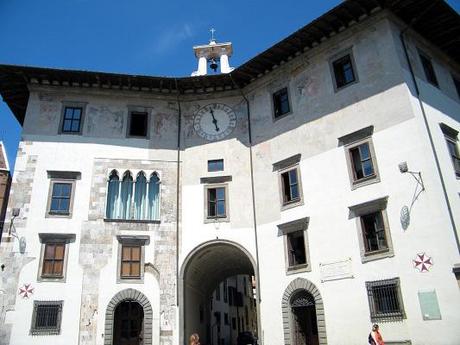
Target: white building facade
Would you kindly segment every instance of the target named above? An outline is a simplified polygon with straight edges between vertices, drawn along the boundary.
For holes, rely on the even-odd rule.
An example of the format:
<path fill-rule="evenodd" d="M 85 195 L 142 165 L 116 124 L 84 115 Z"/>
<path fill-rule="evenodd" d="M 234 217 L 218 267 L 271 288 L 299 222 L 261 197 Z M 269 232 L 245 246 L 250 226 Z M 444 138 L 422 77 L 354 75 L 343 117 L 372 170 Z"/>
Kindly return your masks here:
<path fill-rule="evenodd" d="M 397 2 L 348 0 L 245 64 L 226 74 L 180 78 L 162 78 L 0 65 L 0 93 L 23 126 L 5 224 L 12 229 L 3 235 L 0 251 L 0 344 L 57 345 L 186 344 L 191 333 L 200 333 L 202 344 L 216 344 L 209 329 L 213 321 L 209 301 L 216 287 L 231 276 L 255 276 L 257 342 L 267 345 L 365 344 L 371 325 L 378 322 L 387 344 L 459 344 L 460 334 L 460 241 L 460 162 L 458 135 L 460 128 L 460 54 L 454 40 L 460 29 L 460 16 L 442 1 L 430 8 L 422 1 Z M 233 338 L 225 336 L 224 344 L 234 344 Z M 437 26 L 435 18 L 442 18 L 445 24 Z"/>

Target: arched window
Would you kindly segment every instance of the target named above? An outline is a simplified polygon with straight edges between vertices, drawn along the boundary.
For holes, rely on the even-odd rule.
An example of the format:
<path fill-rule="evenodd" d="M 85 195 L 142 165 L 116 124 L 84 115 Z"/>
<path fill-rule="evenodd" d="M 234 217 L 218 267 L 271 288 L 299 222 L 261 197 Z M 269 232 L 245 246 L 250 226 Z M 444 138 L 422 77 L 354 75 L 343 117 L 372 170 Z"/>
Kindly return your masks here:
<path fill-rule="evenodd" d="M 117 171 L 113 170 L 109 176 L 108 187 L 107 205 L 106 210 L 106 217 L 109 219 L 114 219 L 119 218 L 119 185 L 120 183 Z"/>
<path fill-rule="evenodd" d="M 159 176 L 155 173 L 153 173 L 150 178 L 149 182 L 148 197 L 148 220 L 160 220 L 160 202 L 159 198 L 160 184 Z"/>
<path fill-rule="evenodd" d="M 132 197 L 133 179 L 130 172 L 128 170 L 124 175 L 121 184 L 120 193 L 121 205 L 120 209 L 121 219 L 131 219 L 131 209 Z"/>
<path fill-rule="evenodd" d="M 134 200 L 134 219 L 139 220 L 146 219 L 147 211 L 147 181 L 144 173 L 140 172 L 137 176 L 135 185 Z"/>

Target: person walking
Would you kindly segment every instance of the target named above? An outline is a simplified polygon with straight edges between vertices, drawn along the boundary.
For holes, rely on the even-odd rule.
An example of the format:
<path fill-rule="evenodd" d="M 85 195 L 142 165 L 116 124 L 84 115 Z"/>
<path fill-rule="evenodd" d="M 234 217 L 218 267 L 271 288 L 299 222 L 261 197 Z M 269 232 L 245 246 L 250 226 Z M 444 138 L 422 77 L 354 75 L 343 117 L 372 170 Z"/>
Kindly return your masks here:
<path fill-rule="evenodd" d="M 372 331 L 370 333 L 368 338 L 369 344 L 374 345 L 385 345 L 383 339 L 383 338 L 379 331 L 379 327 L 378 324 L 374 324 L 372 327 Z"/>
<path fill-rule="evenodd" d="M 189 341 L 189 345 L 200 345 L 199 339 L 199 335 L 196 333 L 194 333 L 190 336 Z"/>

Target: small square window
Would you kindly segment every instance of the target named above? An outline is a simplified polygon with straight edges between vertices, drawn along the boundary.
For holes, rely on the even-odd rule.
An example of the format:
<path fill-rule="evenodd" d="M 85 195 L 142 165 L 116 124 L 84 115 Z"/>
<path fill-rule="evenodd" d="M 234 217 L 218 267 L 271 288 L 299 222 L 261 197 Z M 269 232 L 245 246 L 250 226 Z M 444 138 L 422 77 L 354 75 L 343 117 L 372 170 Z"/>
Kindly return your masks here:
<path fill-rule="evenodd" d="M 123 279 L 141 279 L 141 259 L 142 245 L 122 245 L 122 250 L 120 270 L 120 277 Z"/>
<path fill-rule="evenodd" d="M 337 90 L 356 81 L 355 73 L 354 71 L 353 62 L 350 54 L 348 54 L 332 62 L 332 64 L 336 87 Z"/>
<path fill-rule="evenodd" d="M 214 218 L 224 218 L 227 216 L 226 209 L 226 188 L 223 186 L 219 187 L 211 187 L 207 188 L 207 219 Z"/>
<path fill-rule="evenodd" d="M 222 159 L 219 159 L 215 160 L 208 160 L 208 172 L 212 172 L 223 171 L 224 169 L 224 160 Z"/>
<path fill-rule="evenodd" d="M 61 132 L 66 133 L 76 134 L 81 133 L 81 129 L 83 112 L 83 107 L 75 107 L 65 106 L 64 109 Z"/>
<path fill-rule="evenodd" d="M 133 137 L 147 137 L 148 131 L 148 113 L 146 112 L 130 112 L 129 115 L 129 119 L 128 128 L 129 126 L 128 136 Z"/>
<path fill-rule="evenodd" d="M 429 58 L 425 55 L 421 53 L 419 55 L 421 60 L 425 75 L 426 78 L 428 82 L 436 87 L 440 87 L 439 86 L 434 68 L 431 59 Z"/>
<path fill-rule="evenodd" d="M 283 88 L 273 94 L 274 115 L 275 119 L 280 117 L 290 112 L 290 107 L 288 94 L 288 90 L 287 88 Z"/>
<path fill-rule="evenodd" d="M 300 184 L 298 166 L 280 172 L 280 176 L 282 197 L 282 207 L 290 204 L 296 204 L 301 202 L 301 191 Z"/>
<path fill-rule="evenodd" d="M 56 335 L 60 334 L 61 321 L 62 317 L 62 311 L 63 301 L 34 301 L 34 306 L 32 318 L 32 323 L 30 333 L 33 335 Z"/>
<path fill-rule="evenodd" d="M 370 311 L 371 322 L 382 321 L 388 321 L 401 320 L 405 318 L 404 308 L 401 296 L 399 278 L 392 279 L 383 280 L 366 282 Z"/>

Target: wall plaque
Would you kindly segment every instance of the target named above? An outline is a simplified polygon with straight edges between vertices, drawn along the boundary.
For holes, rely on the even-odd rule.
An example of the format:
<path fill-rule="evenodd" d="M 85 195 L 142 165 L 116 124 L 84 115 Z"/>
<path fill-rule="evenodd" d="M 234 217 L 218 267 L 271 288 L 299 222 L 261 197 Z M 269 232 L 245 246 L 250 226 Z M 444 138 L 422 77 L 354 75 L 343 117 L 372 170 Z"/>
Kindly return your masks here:
<path fill-rule="evenodd" d="M 330 262 L 326 263 L 320 263 L 321 282 L 350 278 L 353 278 L 352 266 L 352 262 L 351 258 L 348 258 L 344 260 Z"/>

